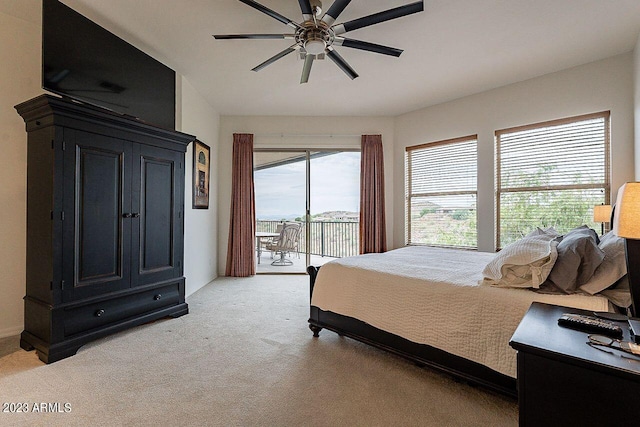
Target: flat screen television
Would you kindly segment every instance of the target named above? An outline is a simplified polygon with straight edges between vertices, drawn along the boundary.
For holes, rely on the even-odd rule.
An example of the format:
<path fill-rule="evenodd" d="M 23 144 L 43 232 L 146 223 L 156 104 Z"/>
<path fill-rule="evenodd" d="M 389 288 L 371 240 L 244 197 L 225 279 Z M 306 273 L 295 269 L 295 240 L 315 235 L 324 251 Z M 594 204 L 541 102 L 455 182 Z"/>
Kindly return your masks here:
<path fill-rule="evenodd" d="M 175 106 L 176 76 L 173 70 L 123 40 L 57 0 L 43 0 L 43 58 L 42 85 L 44 89 L 76 100 L 106 108 L 121 114 L 132 116 L 144 122 L 168 129 L 175 129 Z"/>

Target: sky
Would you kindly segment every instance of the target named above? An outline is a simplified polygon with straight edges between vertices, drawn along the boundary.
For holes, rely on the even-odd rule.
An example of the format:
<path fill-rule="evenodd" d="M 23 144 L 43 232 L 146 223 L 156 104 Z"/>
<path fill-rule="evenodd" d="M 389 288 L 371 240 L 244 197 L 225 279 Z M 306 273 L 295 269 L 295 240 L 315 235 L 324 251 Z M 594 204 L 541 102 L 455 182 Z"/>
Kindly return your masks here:
<path fill-rule="evenodd" d="M 329 211 L 344 211 L 359 212 L 360 152 L 343 152 L 311 159 L 311 215 Z M 279 219 L 305 215 L 305 192 L 306 182 L 305 173 L 306 167 L 304 161 L 255 171 L 254 178 L 257 219 Z"/>

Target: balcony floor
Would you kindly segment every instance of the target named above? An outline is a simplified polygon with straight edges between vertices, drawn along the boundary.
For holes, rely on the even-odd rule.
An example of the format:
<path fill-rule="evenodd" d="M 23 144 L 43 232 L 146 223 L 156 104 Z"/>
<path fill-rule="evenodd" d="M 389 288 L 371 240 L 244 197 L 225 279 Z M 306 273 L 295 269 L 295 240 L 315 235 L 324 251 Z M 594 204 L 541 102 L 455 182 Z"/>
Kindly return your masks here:
<path fill-rule="evenodd" d="M 259 274 L 263 273 L 270 274 L 306 273 L 306 268 L 307 266 L 304 253 L 300 253 L 298 259 L 298 254 L 294 253 L 290 254 L 286 259 L 291 260 L 294 265 L 286 266 L 275 266 L 271 264 L 276 258 L 271 258 L 271 253 L 267 251 L 263 251 L 260 259 L 260 263 L 256 265 L 256 272 Z M 310 264 L 315 266 L 319 266 L 337 258 L 327 256 L 323 257 L 315 255 L 311 255 Z"/>

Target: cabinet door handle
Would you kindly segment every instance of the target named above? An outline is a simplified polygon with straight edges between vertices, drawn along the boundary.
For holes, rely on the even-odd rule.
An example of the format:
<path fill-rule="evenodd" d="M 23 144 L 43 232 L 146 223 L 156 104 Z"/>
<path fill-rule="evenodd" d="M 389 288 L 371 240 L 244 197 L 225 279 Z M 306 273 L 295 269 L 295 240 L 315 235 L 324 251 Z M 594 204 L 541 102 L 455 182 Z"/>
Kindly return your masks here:
<path fill-rule="evenodd" d="M 156 300 L 156 301 L 161 299 L 162 297 L 162 295 L 160 294 L 158 294 L 154 296 L 154 300 Z"/>
<path fill-rule="evenodd" d="M 133 213 L 130 215 L 134 218 L 137 218 L 141 215 L 138 213 Z"/>
<path fill-rule="evenodd" d="M 95 314 L 96 317 L 101 317 L 105 312 L 105 310 L 101 309 L 100 309 L 96 311 Z"/>
<path fill-rule="evenodd" d="M 131 218 L 132 216 L 132 214 L 130 213 L 123 213 L 122 216 L 124 218 Z"/>

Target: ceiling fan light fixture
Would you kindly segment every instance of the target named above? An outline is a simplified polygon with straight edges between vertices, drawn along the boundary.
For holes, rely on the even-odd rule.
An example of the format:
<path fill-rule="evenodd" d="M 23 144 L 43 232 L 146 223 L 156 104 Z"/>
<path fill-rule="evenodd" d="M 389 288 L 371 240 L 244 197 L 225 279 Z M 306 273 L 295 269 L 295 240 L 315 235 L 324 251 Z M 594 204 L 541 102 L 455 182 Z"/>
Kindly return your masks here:
<path fill-rule="evenodd" d="M 320 54 L 324 52 L 326 48 L 326 41 L 319 39 L 311 39 L 304 42 L 304 48 L 308 54 L 316 55 Z"/>

